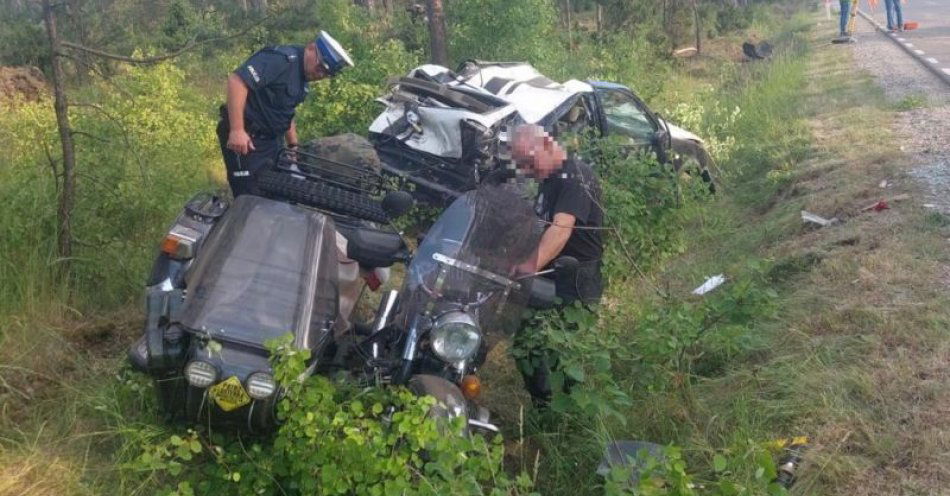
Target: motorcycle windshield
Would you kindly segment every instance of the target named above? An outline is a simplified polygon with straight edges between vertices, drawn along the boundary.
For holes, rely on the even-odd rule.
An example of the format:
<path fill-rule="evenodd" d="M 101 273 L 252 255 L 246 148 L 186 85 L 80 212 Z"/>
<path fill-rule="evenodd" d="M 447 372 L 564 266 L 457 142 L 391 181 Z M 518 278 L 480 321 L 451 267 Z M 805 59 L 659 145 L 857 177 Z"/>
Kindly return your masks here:
<path fill-rule="evenodd" d="M 406 281 L 407 303 L 403 308 L 404 325 L 411 325 L 410 320 L 419 315 L 435 318 L 447 311 L 462 310 L 474 315 L 484 336 L 492 344 L 492 338 L 516 331 L 528 298 L 523 277 L 535 272 L 538 241 L 537 218 L 530 203 L 514 188 L 508 185 L 491 185 L 467 192 L 450 205 L 426 234 L 409 268 Z"/>
<path fill-rule="evenodd" d="M 333 223 L 324 214 L 297 206 L 249 195 L 239 196 L 204 245 L 187 276 L 188 293 L 180 320 L 186 327 L 206 333 L 213 338 L 261 347 L 269 340 L 291 332 L 298 347 L 312 348 L 324 338 L 336 314 L 336 259 Z"/>

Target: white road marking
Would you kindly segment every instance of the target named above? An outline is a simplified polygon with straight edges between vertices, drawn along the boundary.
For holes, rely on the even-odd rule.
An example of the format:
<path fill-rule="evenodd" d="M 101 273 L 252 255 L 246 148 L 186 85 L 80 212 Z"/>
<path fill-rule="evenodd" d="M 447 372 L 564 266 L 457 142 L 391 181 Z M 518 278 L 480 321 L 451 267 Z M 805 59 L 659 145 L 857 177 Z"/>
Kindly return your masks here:
<path fill-rule="evenodd" d="M 936 65 L 940 62 L 936 59 L 932 57 L 930 57 L 926 59 L 929 63 Z"/>
<path fill-rule="evenodd" d="M 907 41 L 905 39 L 901 37 L 897 37 L 898 40 L 902 42 L 903 42 Z"/>
<path fill-rule="evenodd" d="M 942 68 L 942 70 L 945 74 L 950 75 L 950 68 Z"/>
<path fill-rule="evenodd" d="M 919 55 L 924 55 L 925 53 L 924 51 L 917 49 L 915 49 L 914 52 Z"/>
<path fill-rule="evenodd" d="M 913 48 L 915 46 L 911 43 L 904 43 L 905 46 L 909 48 Z"/>

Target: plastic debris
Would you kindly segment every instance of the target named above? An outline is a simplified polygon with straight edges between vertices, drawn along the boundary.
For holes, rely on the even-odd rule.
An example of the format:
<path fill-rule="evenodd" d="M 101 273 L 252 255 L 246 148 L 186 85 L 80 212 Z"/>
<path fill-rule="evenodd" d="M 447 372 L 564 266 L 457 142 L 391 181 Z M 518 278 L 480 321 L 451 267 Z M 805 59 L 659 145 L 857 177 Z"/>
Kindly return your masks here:
<path fill-rule="evenodd" d="M 889 184 L 887 180 L 883 180 L 879 183 L 879 187 L 882 189 L 886 189 L 887 188 Z"/>
<path fill-rule="evenodd" d="M 790 489 L 797 479 L 797 471 L 803 460 L 803 456 L 804 452 L 807 447 L 807 438 L 797 438 L 785 447 L 784 454 L 780 460 L 777 467 L 777 475 L 775 481 L 777 484 L 786 489 Z"/>
<path fill-rule="evenodd" d="M 812 223 L 825 227 L 838 223 L 840 220 L 836 218 L 827 219 L 817 215 L 804 210 L 801 210 L 801 216 L 802 220 L 807 223 Z"/>
<path fill-rule="evenodd" d="M 704 295 L 710 292 L 718 287 L 723 284 L 727 280 L 723 273 L 715 276 L 709 277 L 703 284 L 692 291 L 692 294 L 697 295 Z"/>
<path fill-rule="evenodd" d="M 879 201 L 865 207 L 860 210 L 863 212 L 872 211 L 879 212 L 890 208 L 890 203 L 906 200 L 910 198 L 910 195 L 906 194 L 900 194 L 902 195 L 897 195 L 888 199 L 883 199 Z"/>
<path fill-rule="evenodd" d="M 743 43 L 742 48 L 743 52 L 749 59 L 758 60 L 766 59 L 771 57 L 773 52 L 772 45 L 764 41 L 757 44 L 755 44 L 748 42 Z"/>

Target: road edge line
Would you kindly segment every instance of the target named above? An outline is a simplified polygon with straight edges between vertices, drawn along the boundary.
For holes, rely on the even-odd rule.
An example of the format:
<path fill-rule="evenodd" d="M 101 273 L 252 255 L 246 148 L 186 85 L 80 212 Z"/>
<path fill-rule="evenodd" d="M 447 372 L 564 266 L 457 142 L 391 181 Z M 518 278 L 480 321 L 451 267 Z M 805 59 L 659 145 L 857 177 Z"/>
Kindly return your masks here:
<path fill-rule="evenodd" d="M 892 41 L 909 55 L 916 60 L 945 83 L 950 86 L 950 74 L 943 72 L 941 68 L 927 62 L 924 56 L 914 53 L 913 48 L 907 47 L 895 37 L 889 36 L 886 29 L 869 15 L 862 10 L 858 9 L 858 13 L 868 22 L 888 39 Z"/>

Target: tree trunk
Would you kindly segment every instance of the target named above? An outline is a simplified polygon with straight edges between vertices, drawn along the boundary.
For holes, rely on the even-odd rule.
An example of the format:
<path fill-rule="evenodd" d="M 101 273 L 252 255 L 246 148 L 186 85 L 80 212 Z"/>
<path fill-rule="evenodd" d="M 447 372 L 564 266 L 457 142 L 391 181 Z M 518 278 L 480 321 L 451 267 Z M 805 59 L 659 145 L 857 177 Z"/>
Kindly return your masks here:
<path fill-rule="evenodd" d="M 596 3 L 596 27 L 598 35 L 602 34 L 603 30 L 603 5 L 600 3 Z"/>
<path fill-rule="evenodd" d="M 58 209 L 58 253 L 68 266 L 68 260 L 72 255 L 71 217 L 74 205 L 75 185 L 75 153 L 72 132 L 69 122 L 67 97 L 64 87 L 64 76 L 61 64 L 61 51 L 60 42 L 56 28 L 56 20 L 49 0 L 43 0 L 44 18 L 50 45 L 53 87 L 54 91 L 54 107 L 61 144 L 63 165 L 62 172 L 62 181 Z"/>
<path fill-rule="evenodd" d="M 569 41 L 569 48 L 572 53 L 574 49 L 573 35 L 572 16 L 571 4 L 570 0 L 565 0 L 565 11 L 566 19 Z"/>
<path fill-rule="evenodd" d="M 700 55 L 702 50 L 701 49 L 701 33 L 702 29 L 700 16 L 697 4 L 697 0 L 692 0 L 692 6 L 694 17 L 695 35 L 695 39 L 696 55 Z"/>
<path fill-rule="evenodd" d="M 442 0 L 427 0 L 426 6 L 429 25 L 430 51 L 430 61 L 439 65 L 447 66 L 449 61 L 448 57 L 446 39 L 446 30 Z"/>

